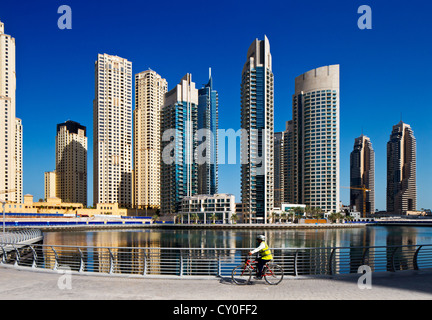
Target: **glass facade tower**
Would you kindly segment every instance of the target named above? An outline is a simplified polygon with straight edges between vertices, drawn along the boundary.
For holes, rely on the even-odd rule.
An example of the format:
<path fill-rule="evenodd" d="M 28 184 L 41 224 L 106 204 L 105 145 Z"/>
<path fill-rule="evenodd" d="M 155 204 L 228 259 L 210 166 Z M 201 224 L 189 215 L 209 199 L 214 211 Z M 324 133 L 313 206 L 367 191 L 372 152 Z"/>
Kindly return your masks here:
<path fill-rule="evenodd" d="M 182 199 L 187 196 L 192 196 L 198 193 L 198 167 L 196 161 L 197 139 L 196 141 L 198 106 L 198 91 L 195 87 L 191 74 L 186 74 L 175 88 L 165 94 L 165 98 L 164 105 L 162 109 L 162 119 L 161 123 L 162 135 L 161 176 L 161 213 L 167 215 L 174 214 L 180 210 Z"/>
<path fill-rule="evenodd" d="M 247 60 L 243 67 L 241 87 L 241 127 L 242 131 L 241 142 L 241 195 L 243 206 L 243 215 L 246 222 L 255 223 L 266 223 L 274 205 L 274 121 L 273 117 L 274 101 L 274 84 L 269 40 L 266 36 L 263 40 L 255 40 L 248 49 Z"/>
<path fill-rule="evenodd" d="M 198 90 L 198 97 L 199 101 L 198 106 L 198 130 L 203 129 L 204 138 L 200 141 L 200 150 L 202 150 L 201 156 L 204 163 L 198 163 L 198 193 L 200 194 L 215 195 L 218 191 L 218 166 L 217 162 L 218 140 L 217 134 L 218 126 L 218 92 L 213 89 L 213 80 L 211 76 L 211 70 L 210 68 L 209 81 L 203 88 Z"/>

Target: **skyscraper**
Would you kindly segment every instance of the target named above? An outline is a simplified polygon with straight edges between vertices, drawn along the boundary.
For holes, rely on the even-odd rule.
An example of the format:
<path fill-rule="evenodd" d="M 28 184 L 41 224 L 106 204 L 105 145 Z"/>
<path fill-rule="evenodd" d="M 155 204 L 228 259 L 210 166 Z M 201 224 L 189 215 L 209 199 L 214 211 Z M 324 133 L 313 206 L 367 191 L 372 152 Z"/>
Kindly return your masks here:
<path fill-rule="evenodd" d="M 132 86 L 132 63 L 123 58 L 106 54 L 99 54 L 98 59 L 95 63 L 95 75 L 96 81 L 95 96 L 93 112 L 93 203 L 117 203 L 121 206 L 130 207 L 132 203 Z"/>
<path fill-rule="evenodd" d="M 161 142 L 161 112 L 164 102 L 164 96 L 167 91 L 168 87 L 167 81 L 153 70 L 148 70 L 135 75 L 135 99 L 134 122 L 134 204 L 135 208 L 151 208 L 156 209 L 160 208 L 161 195 L 160 190 Z"/>
<path fill-rule="evenodd" d="M 210 68 L 209 75 L 209 81 L 204 87 L 198 90 L 198 130 L 205 130 L 205 137 L 202 142 L 198 141 L 200 144 L 200 150 L 204 150 L 200 155 L 204 163 L 198 163 L 198 194 L 215 195 L 218 191 L 218 166 L 217 162 L 218 142 L 218 137 L 217 133 L 218 127 L 218 92 L 213 87 L 213 81 Z"/>
<path fill-rule="evenodd" d="M 413 131 L 409 125 L 401 122 L 394 126 L 387 146 L 387 212 L 398 214 L 404 214 L 408 211 L 416 210 L 417 202 L 416 177 L 416 140 L 414 136 Z"/>
<path fill-rule="evenodd" d="M 56 174 L 55 170 L 50 172 L 44 172 L 44 196 L 45 202 L 48 198 L 52 198 L 57 196 L 56 189 Z"/>
<path fill-rule="evenodd" d="M 81 203 L 87 207 L 87 144 L 86 127 L 76 122 L 70 120 L 57 125 L 56 146 L 56 168 L 55 172 L 56 182 L 56 197 L 60 198 L 63 202 L 74 203 Z"/>
<path fill-rule="evenodd" d="M 281 208 L 281 204 L 285 202 L 284 199 L 284 181 L 285 177 L 284 170 L 284 149 L 285 151 L 284 144 L 284 138 L 285 132 L 275 132 L 274 135 L 274 207 Z"/>
<path fill-rule="evenodd" d="M 293 175 L 292 164 L 292 159 L 293 121 L 291 120 L 286 122 L 286 129 L 282 132 L 276 132 L 274 135 L 274 207 L 281 208 L 282 203 L 294 203 L 292 192 L 292 183 Z"/>
<path fill-rule="evenodd" d="M 355 188 L 350 190 L 350 205 L 352 209 L 355 205 L 357 211 L 368 214 L 373 214 L 375 210 L 375 196 L 374 198 L 375 190 L 375 154 L 370 139 L 366 136 L 362 135 L 355 139 L 354 147 L 350 157 L 350 187 Z M 361 189 L 366 188 L 371 191 L 365 192 L 357 189 Z M 365 194 L 365 199 L 362 198 Z"/>
<path fill-rule="evenodd" d="M 15 122 L 15 185 L 16 193 L 15 202 L 19 203 L 23 203 L 23 131 L 22 120 L 16 117 Z"/>
<path fill-rule="evenodd" d="M 196 161 L 197 142 L 196 138 L 197 128 L 197 121 L 198 91 L 195 87 L 191 74 L 186 74 L 181 81 L 176 87 L 165 94 L 165 99 L 162 111 L 162 141 L 161 176 L 161 214 L 174 214 L 180 210 L 181 200 L 185 197 L 197 194 L 198 186 L 198 169 Z"/>
<path fill-rule="evenodd" d="M 247 60 L 242 70 L 241 93 L 241 127 L 242 131 L 241 142 L 241 195 L 243 207 L 244 220 L 254 223 L 265 223 L 274 206 L 274 169 L 273 165 L 274 157 L 274 121 L 273 117 L 274 107 L 274 83 L 272 69 L 272 58 L 268 39 L 265 35 L 264 40 L 255 39 L 247 51 Z"/>
<path fill-rule="evenodd" d="M 23 199 L 23 190 L 22 181 L 23 177 L 22 170 L 22 124 L 20 119 L 16 118 L 16 87 L 15 38 L 4 33 L 4 25 L 0 20 L 0 191 L 3 191 L 0 195 L 0 200 L 22 203 Z"/>
<path fill-rule="evenodd" d="M 295 79 L 295 93 L 293 97 L 293 123 L 292 164 L 293 174 L 292 189 L 294 202 L 320 208 L 325 212 L 338 212 L 340 208 L 340 203 L 339 146 L 339 65 L 331 65 L 312 70 L 300 76 Z"/>
<path fill-rule="evenodd" d="M 294 163 L 293 158 L 293 120 L 291 120 L 286 122 L 286 129 L 283 135 L 283 155 L 282 160 L 283 170 L 282 168 L 283 177 L 280 182 L 283 183 L 283 196 L 282 203 L 290 203 L 292 204 L 296 203 L 296 199 L 294 197 L 293 188 L 293 184 L 294 172 L 293 167 Z"/>

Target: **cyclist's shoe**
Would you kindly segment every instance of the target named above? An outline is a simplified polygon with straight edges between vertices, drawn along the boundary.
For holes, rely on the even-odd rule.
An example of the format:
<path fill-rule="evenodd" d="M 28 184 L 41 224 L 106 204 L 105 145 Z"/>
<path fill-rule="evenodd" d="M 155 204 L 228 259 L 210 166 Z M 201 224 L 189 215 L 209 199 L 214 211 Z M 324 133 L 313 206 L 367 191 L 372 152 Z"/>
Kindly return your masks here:
<path fill-rule="evenodd" d="M 262 280 L 263 277 L 261 276 L 254 276 L 254 279 L 257 280 Z"/>

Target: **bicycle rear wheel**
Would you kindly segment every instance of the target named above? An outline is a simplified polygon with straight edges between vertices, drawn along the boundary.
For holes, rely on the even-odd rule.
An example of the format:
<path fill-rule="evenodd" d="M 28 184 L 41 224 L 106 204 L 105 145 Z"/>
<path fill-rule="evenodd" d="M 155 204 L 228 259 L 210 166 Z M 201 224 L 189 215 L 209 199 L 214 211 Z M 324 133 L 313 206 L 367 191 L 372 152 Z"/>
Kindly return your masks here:
<path fill-rule="evenodd" d="M 244 285 L 249 283 L 252 273 L 249 267 L 247 267 L 243 264 L 236 267 L 232 270 L 232 279 L 235 284 L 240 285 Z"/>
<path fill-rule="evenodd" d="M 265 267 L 264 274 L 264 278 L 267 283 L 271 285 L 275 285 L 279 284 L 282 280 L 283 278 L 284 272 L 281 266 L 274 264 L 269 264 L 271 265 Z"/>

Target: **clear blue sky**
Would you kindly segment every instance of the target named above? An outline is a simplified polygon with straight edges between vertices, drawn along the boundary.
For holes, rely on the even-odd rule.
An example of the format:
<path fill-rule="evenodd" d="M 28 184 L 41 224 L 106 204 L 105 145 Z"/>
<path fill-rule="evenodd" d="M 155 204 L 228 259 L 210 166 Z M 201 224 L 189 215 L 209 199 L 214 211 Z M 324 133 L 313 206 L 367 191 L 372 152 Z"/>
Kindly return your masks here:
<path fill-rule="evenodd" d="M 17 44 L 17 117 L 22 118 L 24 129 L 24 193 L 34 194 L 35 199 L 43 198 L 43 172 L 55 169 L 55 144 L 56 124 L 71 119 L 87 126 L 89 139 L 88 175 L 89 205 L 92 201 L 92 102 L 94 98 L 94 65 L 98 52 L 119 55 L 133 62 L 133 74 L 151 68 L 166 78 L 171 90 L 188 71 L 199 88 L 207 81 L 209 67 L 211 67 L 215 88 L 219 91 L 220 115 L 220 128 L 240 128 L 240 90 L 241 72 L 249 45 L 256 38 L 262 39 L 266 34 L 270 41 L 275 79 L 275 131 L 283 131 L 286 121 L 292 118 L 292 97 L 295 77 L 317 67 L 332 64 L 341 64 L 341 186 L 349 186 L 349 157 L 354 141 L 362 132 L 371 138 L 376 154 L 376 208 L 385 210 L 386 168 L 386 146 L 392 127 L 402 119 L 412 126 L 417 140 L 417 168 L 418 208 L 432 208 L 432 202 L 430 181 L 432 170 L 429 159 L 432 155 L 431 96 L 432 81 L 431 2 L 422 0 L 402 1 L 353 0 L 329 1 L 157 1 L 127 0 L 121 1 L 101 0 L 24 1 L 3 1 L 0 7 L 0 20 L 5 23 L 6 33 L 15 36 Z M 219 176 L 219 192 L 233 193 L 240 202 L 240 165 L 220 165 Z M 361 30 L 357 27 L 358 7 L 366 3 L 372 8 L 373 30 Z M 61 30 L 57 28 L 58 7 L 65 4 L 72 8 L 72 30 Z M 341 188 L 341 199 L 345 204 L 349 203 L 349 190 Z"/>

